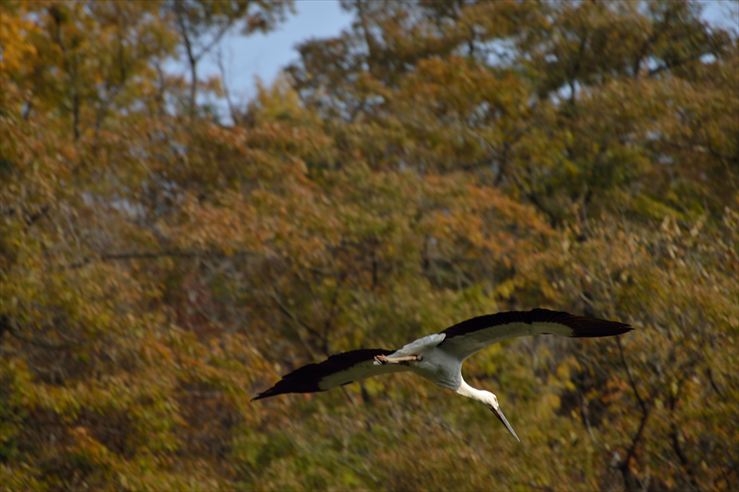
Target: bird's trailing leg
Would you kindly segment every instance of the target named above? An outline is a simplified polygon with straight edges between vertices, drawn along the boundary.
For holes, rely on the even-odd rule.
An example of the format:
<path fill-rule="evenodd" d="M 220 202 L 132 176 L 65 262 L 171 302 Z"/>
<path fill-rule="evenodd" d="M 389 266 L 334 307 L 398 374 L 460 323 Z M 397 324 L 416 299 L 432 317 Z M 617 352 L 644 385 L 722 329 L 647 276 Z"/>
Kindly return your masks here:
<path fill-rule="evenodd" d="M 418 361 L 422 360 L 422 355 L 413 355 L 393 357 L 389 357 L 384 355 L 377 355 L 373 359 L 381 364 L 400 364 L 409 362 Z"/>

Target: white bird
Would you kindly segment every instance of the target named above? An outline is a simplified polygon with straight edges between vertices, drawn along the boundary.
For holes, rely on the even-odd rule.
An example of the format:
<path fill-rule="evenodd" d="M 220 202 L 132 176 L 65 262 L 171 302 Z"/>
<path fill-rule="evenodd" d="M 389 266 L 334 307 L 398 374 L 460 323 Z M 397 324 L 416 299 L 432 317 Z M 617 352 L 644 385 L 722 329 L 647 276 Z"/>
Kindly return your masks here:
<path fill-rule="evenodd" d="M 401 371 L 411 371 L 459 394 L 482 403 L 495 413 L 506 428 L 516 439 L 520 440 L 501 410 L 496 395 L 488 391 L 474 388 L 465 382 L 461 373 L 462 362 L 469 356 L 491 344 L 503 340 L 526 335 L 549 334 L 571 337 L 599 337 L 620 335 L 633 329 L 626 323 L 572 315 L 568 313 L 543 309 L 534 309 L 529 311 L 514 311 L 485 315 L 466 320 L 452 326 L 439 333 L 428 335 L 412 342 L 395 351 L 380 349 L 360 349 L 332 355 L 322 362 L 305 365 L 287 374 L 272 387 L 256 396 L 255 400 L 287 393 L 306 393 L 323 391 L 369 377 Z"/>

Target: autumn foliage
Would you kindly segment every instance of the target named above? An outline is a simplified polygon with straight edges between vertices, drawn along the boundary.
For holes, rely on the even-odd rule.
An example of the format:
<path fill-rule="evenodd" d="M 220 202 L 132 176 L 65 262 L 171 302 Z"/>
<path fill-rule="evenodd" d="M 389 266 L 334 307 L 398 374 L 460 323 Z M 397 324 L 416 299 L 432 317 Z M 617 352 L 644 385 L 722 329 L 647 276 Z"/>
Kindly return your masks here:
<path fill-rule="evenodd" d="M 739 381 L 737 377 L 739 193 L 739 46 L 736 34 L 703 21 L 698 1 L 343 1 L 356 20 L 336 38 L 308 40 L 299 47 L 300 59 L 244 106 L 234 101 L 221 79 L 203 77 L 202 65 L 228 32 L 251 33 L 273 29 L 293 11 L 290 2 L 170 0 L 161 2 L 3 2 L 0 6 L 0 491 L 332 491 L 367 490 L 730 491 L 739 483 Z M 637 328 L 625 337 L 592 341 L 539 336 L 494 346 L 466 362 L 467 381 L 495 392 L 523 442 L 518 445 L 485 409 L 408 375 L 387 376 L 318 395 L 294 395 L 251 403 L 250 398 L 288 370 L 344 349 L 395 346 L 473 315 L 539 306 L 621 320 Z M 184 76 L 171 72 L 173 58 L 187 67 Z"/>

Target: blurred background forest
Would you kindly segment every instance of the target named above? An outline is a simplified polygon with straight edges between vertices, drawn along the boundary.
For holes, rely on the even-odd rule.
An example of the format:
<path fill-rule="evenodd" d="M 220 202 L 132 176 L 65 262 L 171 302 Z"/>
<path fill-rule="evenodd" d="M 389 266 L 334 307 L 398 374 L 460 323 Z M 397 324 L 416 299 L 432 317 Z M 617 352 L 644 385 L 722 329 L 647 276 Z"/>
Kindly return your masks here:
<path fill-rule="evenodd" d="M 737 490 L 739 459 L 739 381 L 737 376 L 739 169 L 739 48 L 736 31 L 709 24 L 701 16 L 702 4 L 690 1 L 343 1 L 353 24 L 334 38 L 308 40 L 299 47 L 300 58 L 274 83 L 259 86 L 249 104 L 237 104 L 219 78 L 202 76 L 202 61 L 229 31 L 247 35 L 277 29 L 295 10 L 289 1 L 168 1 L 156 2 L 1 2 L 0 7 L 0 491 L 308 491 L 325 490 L 704 491 Z M 391 376 L 316 395 L 295 395 L 251 403 L 250 398 L 287 371 L 341 349 L 395 346 L 479 313 L 544 306 L 630 322 L 637 330 L 617 340 L 577 341 L 543 337 L 515 340 L 480 353 L 465 365 L 467 381 L 495 392 L 524 443 L 518 444 L 487 410 L 411 376 Z M 184 76 L 166 69 L 175 57 L 185 61 Z M 220 115 L 212 100 L 226 104 L 229 115 Z"/>

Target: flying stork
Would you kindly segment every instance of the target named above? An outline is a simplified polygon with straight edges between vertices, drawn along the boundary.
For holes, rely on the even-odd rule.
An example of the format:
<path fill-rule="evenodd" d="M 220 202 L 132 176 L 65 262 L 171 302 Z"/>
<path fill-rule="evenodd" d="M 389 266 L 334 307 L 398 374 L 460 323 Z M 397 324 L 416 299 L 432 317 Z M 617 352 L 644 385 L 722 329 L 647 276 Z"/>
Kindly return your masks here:
<path fill-rule="evenodd" d="M 488 391 L 474 388 L 465 382 L 461 373 L 462 362 L 469 356 L 495 342 L 526 335 L 551 334 L 570 337 L 599 337 L 619 335 L 633 330 L 628 324 L 544 309 L 534 309 L 529 311 L 511 311 L 479 316 L 458 323 L 441 332 L 425 336 L 409 343 L 396 351 L 381 349 L 359 349 L 332 355 L 322 362 L 305 365 L 284 376 L 272 387 L 257 395 L 254 400 L 270 397 L 286 393 L 306 393 L 323 391 L 369 377 L 402 371 L 412 371 L 443 387 L 484 404 L 496 415 L 511 434 L 520 441 L 516 433 L 502 412 L 496 395 Z"/>

